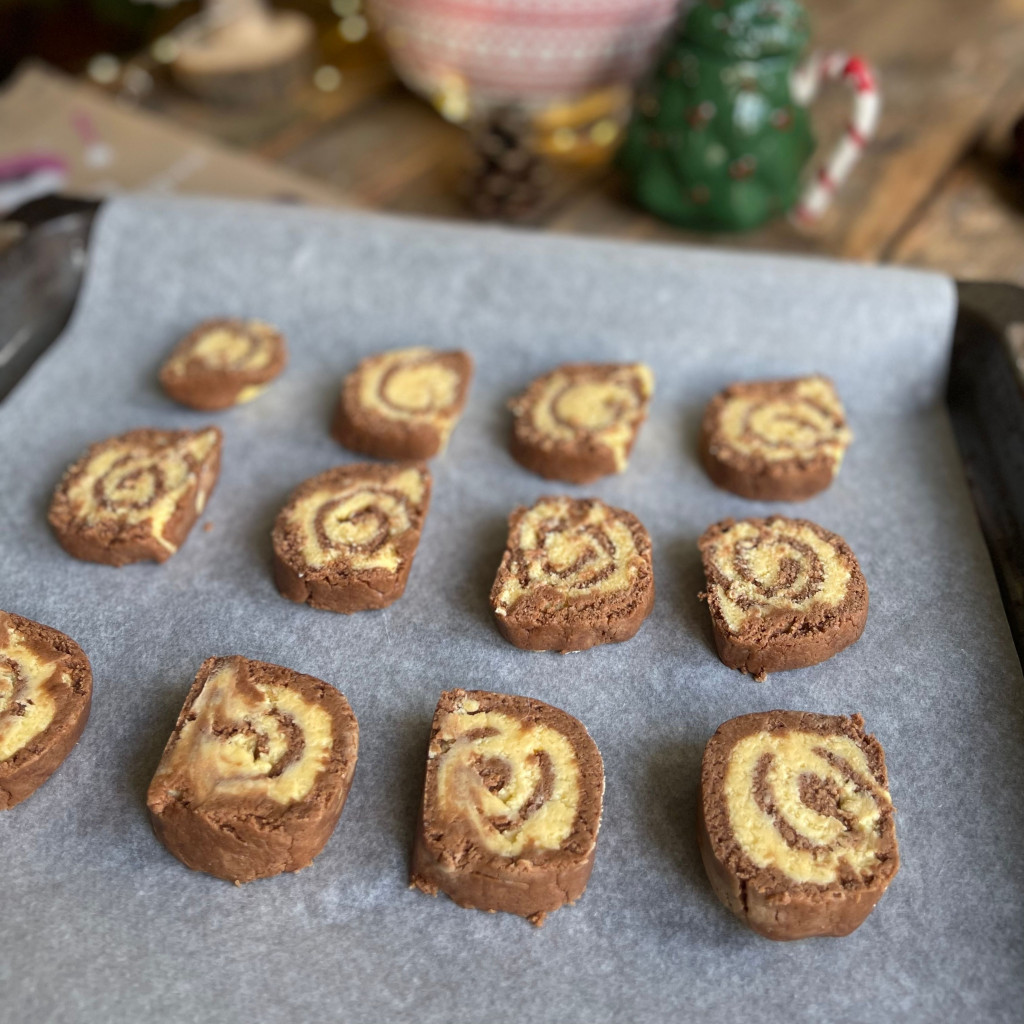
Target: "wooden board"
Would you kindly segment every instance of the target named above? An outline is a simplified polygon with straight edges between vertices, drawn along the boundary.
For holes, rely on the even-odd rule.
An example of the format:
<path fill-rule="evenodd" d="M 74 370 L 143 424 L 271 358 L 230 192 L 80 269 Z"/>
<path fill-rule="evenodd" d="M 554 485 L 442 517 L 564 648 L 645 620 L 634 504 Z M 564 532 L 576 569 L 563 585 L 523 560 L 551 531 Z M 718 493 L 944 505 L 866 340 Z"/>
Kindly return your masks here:
<path fill-rule="evenodd" d="M 0 146 L 4 152 L 29 151 L 57 156 L 66 167 L 65 191 L 73 195 L 98 196 L 121 190 L 178 191 L 256 199 L 274 199 L 322 204 L 340 204 L 344 197 L 314 179 L 304 177 L 287 168 L 225 146 L 215 139 L 113 100 L 103 92 L 38 64 L 26 65 L 0 95 Z"/>

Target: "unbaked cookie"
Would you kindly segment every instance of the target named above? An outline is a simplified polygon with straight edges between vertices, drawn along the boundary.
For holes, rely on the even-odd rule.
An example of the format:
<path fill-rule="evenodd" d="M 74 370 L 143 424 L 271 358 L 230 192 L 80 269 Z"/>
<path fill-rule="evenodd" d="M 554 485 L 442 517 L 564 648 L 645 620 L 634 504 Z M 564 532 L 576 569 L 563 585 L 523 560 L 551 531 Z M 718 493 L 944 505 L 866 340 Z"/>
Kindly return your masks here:
<path fill-rule="evenodd" d="M 831 381 L 819 375 L 795 379 L 732 384 L 710 401 L 703 419 L 699 453 L 713 483 L 738 495 L 752 499 L 790 501 L 806 499 L 828 487 L 839 470 L 845 452 L 852 438 L 841 402 Z"/>
<path fill-rule="evenodd" d="M 344 381 L 332 428 L 334 438 L 351 450 L 386 459 L 427 459 L 443 451 L 465 404 L 473 368 L 471 357 L 463 351 L 438 352 L 424 346 L 381 353 L 363 360 Z"/>
<path fill-rule="evenodd" d="M 402 596 L 418 545 L 431 494 L 431 475 L 423 463 L 393 465 L 351 464 L 331 469 L 304 482 L 295 490 L 279 514 L 272 532 L 275 580 L 282 596 L 319 608 L 345 613 L 385 607 Z"/>
<path fill-rule="evenodd" d="M 520 464 L 543 477 L 577 483 L 587 483 L 609 474 L 625 470 L 640 427 L 646 418 L 653 387 L 653 373 L 644 364 L 610 364 L 580 363 L 563 365 L 532 382 L 524 393 L 510 403 L 514 418 L 510 449 L 512 455 Z"/>
<path fill-rule="evenodd" d="M 352 780 L 358 749 L 358 723 L 345 697 L 326 682 L 279 666 L 233 656 L 206 659 L 195 678 L 148 790 L 147 804 L 154 833 L 171 853 L 189 867 L 239 884 L 307 867 L 324 847 L 340 817 Z"/>
<path fill-rule="evenodd" d="M 92 691 L 92 674 L 89 661 L 82 649 L 68 636 L 52 628 L 11 613 L 0 611 L 0 810 L 11 808 L 29 796 L 51 776 L 68 755 L 82 733 L 89 717 Z"/>
<path fill-rule="evenodd" d="M 118 566 L 143 560 L 165 561 L 180 548 L 205 506 L 219 473 L 222 438 L 219 428 L 211 427 L 196 432 L 139 429 L 95 444 L 67 470 L 56 489 L 49 511 L 49 520 L 61 545 L 76 558 Z"/>
<path fill-rule="evenodd" d="M 479 691 L 454 690 L 442 693 L 434 716 L 428 752 L 423 800 L 412 860 L 411 885 L 434 896 L 441 890 L 462 907 L 519 914 L 540 926 L 546 914 L 581 897 L 591 873 L 601 815 L 604 784 L 603 764 L 598 748 L 581 723 L 566 712 L 530 698 Z"/>
<path fill-rule="evenodd" d="M 815 665 L 844 649 L 861 637 L 868 613 L 868 587 L 855 556 L 843 538 L 807 520 L 773 516 L 765 519 L 725 520 L 710 527 L 699 540 L 707 585 L 706 596 L 718 654 L 725 664 L 763 680 L 767 673 Z"/>
<path fill-rule="evenodd" d="M 287 363 L 287 349 L 284 337 L 276 328 L 259 320 L 213 319 L 200 324 L 178 344 L 160 370 L 159 378 L 164 391 L 177 402 L 201 410 L 219 410 L 254 399 L 281 373 Z"/>
<path fill-rule="evenodd" d="M 491 592 L 491 606 L 500 633 L 515 646 L 530 650 L 574 651 L 632 638 L 654 605 L 654 584 L 650 537 L 640 521 L 632 514 L 594 499 L 543 497 L 530 508 L 519 507 L 510 515 L 508 543 Z"/>
<path fill-rule="evenodd" d="M 866 735 L 861 715 L 846 717 L 791 711 L 772 711 L 744 715 L 722 724 L 707 745 L 702 764 L 699 835 L 702 858 L 712 886 L 723 903 L 755 931 L 775 940 L 847 935 L 862 924 L 894 877 L 900 863 L 883 749 L 874 736 Z"/>

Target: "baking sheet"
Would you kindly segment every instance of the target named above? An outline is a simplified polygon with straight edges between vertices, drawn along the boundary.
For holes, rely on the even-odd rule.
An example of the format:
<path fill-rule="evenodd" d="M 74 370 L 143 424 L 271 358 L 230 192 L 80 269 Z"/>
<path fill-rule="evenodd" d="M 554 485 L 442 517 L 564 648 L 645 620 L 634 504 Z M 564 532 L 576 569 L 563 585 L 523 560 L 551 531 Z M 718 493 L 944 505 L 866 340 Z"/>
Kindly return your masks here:
<path fill-rule="evenodd" d="M 955 301 L 950 281 L 933 275 L 685 249 L 610 244 L 316 211 L 128 197 L 107 204 L 96 227 L 85 293 L 68 331 L 0 408 L 0 606 L 68 631 L 88 652 L 96 675 L 92 722 L 68 761 L 31 800 L 0 816 L 5 940 L 0 965 L 0 1019 L 24 1021 L 664 1021 L 1015 1020 L 1023 995 L 1022 676 L 941 401 Z M 715 901 L 698 860 L 694 824 L 700 758 L 706 738 L 729 716 L 777 707 L 863 715 L 886 748 L 904 866 L 877 909 L 852 937 L 779 944 L 754 936 Z M 537 930 L 516 917 L 471 912 L 405 888 L 430 717 L 440 689 L 459 685 L 537 696 L 583 719 L 605 756 L 607 791 L 596 865 L 585 897 Z M 143 794 L 192 677 L 205 656 L 232 653 L 277 662 L 337 684 L 360 717 L 361 749 L 352 792 L 335 835 L 310 870 L 238 888 L 183 868 L 150 834 Z M 435 494 L 405 598 L 388 610 L 345 617 L 290 604 L 277 594 L 270 575 L 269 527 L 291 488 L 310 474 L 352 459 L 326 434 L 339 380 L 364 354 L 408 343 L 468 348 L 478 362 L 467 410 L 446 455 L 434 461 Z M 847 537 L 871 586 L 871 615 L 862 641 L 823 665 L 755 682 L 722 666 L 713 652 L 695 540 L 710 521 L 774 510 L 806 515 Z M 654 543 L 657 607 L 634 641 L 567 656 L 514 650 L 494 630 L 486 602 L 512 506 L 561 489 L 628 507 L 647 525 Z M 44 520 L 52 486 L 87 443 L 137 426 L 192 427 L 215 421 L 226 433 L 224 468 L 201 527 L 169 563 L 115 569 L 73 561 L 58 548 Z M 857 438 L 832 489 L 799 507 L 748 502 L 712 488 L 694 457 L 697 424 L 705 399 L 731 379 L 828 372 L 841 391 Z M 655 402 L 626 474 L 582 488 L 540 481 L 507 456 L 505 401 L 535 375 L 566 359 L 646 359 L 657 373 Z M 213 417 L 175 407 L 158 392 L 155 370 L 175 340 L 203 316 L 261 316 L 283 327 L 292 345 L 287 374 L 255 403 Z"/>

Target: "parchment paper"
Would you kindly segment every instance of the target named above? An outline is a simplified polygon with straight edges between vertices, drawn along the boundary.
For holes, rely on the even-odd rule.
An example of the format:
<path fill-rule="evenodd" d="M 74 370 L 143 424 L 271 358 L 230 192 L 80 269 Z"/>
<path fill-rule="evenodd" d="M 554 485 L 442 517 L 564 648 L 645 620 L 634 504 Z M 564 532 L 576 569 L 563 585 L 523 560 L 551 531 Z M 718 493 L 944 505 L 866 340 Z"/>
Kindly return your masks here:
<path fill-rule="evenodd" d="M 0 816 L 2 862 L 0 1016 L 9 1021 L 427 1022 L 1017 1020 L 1022 998 L 1022 693 L 1020 668 L 941 401 L 955 299 L 949 280 L 911 272 L 563 239 L 313 211 L 156 199 L 122 199 L 109 203 L 96 228 L 86 289 L 70 329 L 0 408 L 0 606 L 67 631 L 88 651 L 96 674 L 92 722 L 66 763 L 28 802 Z M 774 707 L 862 714 L 887 751 L 904 866 L 875 912 L 852 937 L 777 944 L 749 932 L 715 901 L 698 858 L 694 821 L 700 757 L 707 738 L 725 718 Z M 607 792 L 596 866 L 585 897 L 537 930 L 518 918 L 467 911 L 405 888 L 431 711 L 440 690 L 457 684 L 538 696 L 583 719 L 606 759 Z M 268 660 L 329 680 L 348 696 L 361 722 L 361 750 L 352 792 L 334 837 L 310 870 L 238 888 L 184 868 L 153 838 L 145 816 L 144 791 L 193 675 L 205 656 L 232 653 Z M 537 374 L 566 359 L 646 359 L 657 373 L 656 398 L 626 474 L 571 490 L 633 510 L 653 535 L 658 602 L 635 640 L 568 656 L 514 650 L 494 629 L 486 603 L 512 506 L 564 489 L 521 470 L 506 453 L 507 400 Z M 326 433 L 340 378 L 366 353 L 411 343 L 469 348 L 478 366 L 466 413 L 445 455 L 432 463 L 436 492 L 405 598 L 388 610 L 345 617 L 292 604 L 278 596 L 270 575 L 269 527 L 291 488 L 309 475 L 351 459 Z M 774 510 L 808 516 L 848 538 L 871 585 L 871 612 L 862 641 L 825 664 L 755 682 L 721 665 L 712 649 L 695 539 L 711 521 Z M 52 487 L 89 442 L 139 426 L 193 427 L 215 421 L 226 431 L 225 466 L 204 520 L 169 563 L 116 569 L 74 561 L 59 549 L 44 520 Z M 816 371 L 836 379 L 857 438 L 831 490 L 799 507 L 750 503 L 713 488 L 695 460 L 696 427 L 706 398 L 731 380 Z M 285 329 L 293 352 L 287 374 L 254 404 L 211 417 L 176 407 L 157 390 L 155 370 L 174 342 L 202 316 L 262 316 Z"/>

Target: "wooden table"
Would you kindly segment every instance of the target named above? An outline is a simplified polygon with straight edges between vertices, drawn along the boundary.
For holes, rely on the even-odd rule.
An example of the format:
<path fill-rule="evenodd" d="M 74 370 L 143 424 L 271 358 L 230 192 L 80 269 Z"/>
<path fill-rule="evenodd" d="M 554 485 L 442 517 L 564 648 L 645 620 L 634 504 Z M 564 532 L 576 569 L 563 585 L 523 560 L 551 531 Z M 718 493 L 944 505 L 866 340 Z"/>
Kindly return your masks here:
<path fill-rule="evenodd" d="M 1024 106 L 1024 0 L 809 0 L 817 46 L 863 53 L 879 68 L 885 104 L 878 136 L 824 223 L 802 235 L 784 221 L 748 235 L 700 237 L 671 228 L 629 205 L 607 166 L 561 167 L 539 225 L 550 230 L 672 241 L 692 240 L 734 247 L 825 253 L 858 260 L 899 262 L 939 268 L 960 276 L 1024 280 L 1024 186 L 1018 187 L 1018 206 L 998 167 L 1010 123 Z M 322 57 L 342 70 L 342 86 L 334 93 L 319 93 L 311 87 L 281 109 L 246 112 L 210 109 L 158 84 L 141 102 L 175 119 L 333 185 L 350 201 L 376 208 L 431 216 L 466 217 L 455 184 L 466 147 L 463 130 L 446 122 L 397 83 L 374 42 L 346 45 L 330 23 L 321 34 Z M 828 141 L 846 116 L 847 98 L 839 88 L 820 115 L 819 137 Z"/>
<path fill-rule="evenodd" d="M 960 278 L 1006 280 L 1024 284 L 1024 185 L 1004 173 L 1010 126 L 1024 108 L 1024 0 L 806 0 L 814 21 L 816 45 L 865 54 L 878 69 L 885 99 L 879 134 L 824 221 L 807 232 L 782 221 L 747 235 L 701 236 L 672 228 L 630 205 L 607 162 L 583 166 L 559 165 L 537 225 L 547 230 L 673 242 L 691 241 L 738 248 L 826 254 L 856 260 L 900 263 L 943 270 Z M 350 203 L 389 211 L 450 218 L 468 217 L 456 185 L 468 151 L 464 133 L 398 84 L 375 41 L 347 45 L 329 20 L 320 31 L 321 60 L 342 70 L 342 86 L 329 94 L 308 86 L 289 102 L 256 111 L 217 109 L 186 98 L 159 75 L 137 102 L 216 138 L 261 155 L 329 185 Z M 834 139 L 847 117 L 848 99 L 841 88 L 819 105 L 818 132 L 824 142 Z M 1024 339 L 1018 346 L 1024 367 Z"/>

